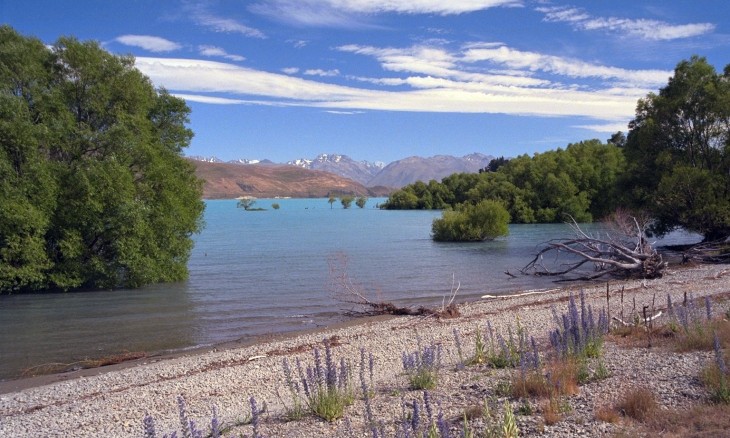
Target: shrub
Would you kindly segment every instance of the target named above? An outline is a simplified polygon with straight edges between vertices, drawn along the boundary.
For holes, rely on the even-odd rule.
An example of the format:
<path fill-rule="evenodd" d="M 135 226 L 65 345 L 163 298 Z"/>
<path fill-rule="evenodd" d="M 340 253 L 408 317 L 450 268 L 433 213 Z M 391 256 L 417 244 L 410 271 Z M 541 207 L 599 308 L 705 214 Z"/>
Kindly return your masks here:
<path fill-rule="evenodd" d="M 608 320 L 605 310 L 600 310 L 598 322 L 594 321 L 594 314 L 591 306 L 585 304 L 585 295 L 582 290 L 580 294 L 581 311 L 579 312 L 572 292 L 570 295 L 568 312 L 559 317 L 553 308 L 553 314 L 558 327 L 550 335 L 550 342 L 560 356 L 566 357 L 595 358 L 600 356 L 604 337 L 608 330 Z"/>
<path fill-rule="evenodd" d="M 403 366 L 411 388 L 417 390 L 436 388 L 439 369 L 441 365 L 441 346 L 433 344 L 422 349 L 420 348 L 409 354 L 403 352 L 402 357 Z"/>
<path fill-rule="evenodd" d="M 711 399 L 714 403 L 730 404 L 730 373 L 721 344 L 720 338 L 715 331 L 713 338 L 713 347 L 715 354 L 715 360 L 713 364 L 706 367 L 702 372 L 702 381 L 708 389 L 710 393 Z"/>
<path fill-rule="evenodd" d="M 640 387 L 629 391 L 623 397 L 615 406 L 616 410 L 626 416 L 641 422 L 645 420 L 652 413 L 657 409 L 657 403 L 653 393 L 647 388 Z"/>
<path fill-rule="evenodd" d="M 500 236 L 508 235 L 508 224 L 510 220 L 509 214 L 502 204 L 496 201 L 485 200 L 475 205 L 467 204 L 460 204 L 456 210 L 443 211 L 442 218 L 434 220 L 432 224 L 432 236 L 434 241 L 479 241 L 490 240 Z"/>
<path fill-rule="evenodd" d="M 333 421 L 342 417 L 345 407 L 351 404 L 354 400 L 353 374 L 350 365 L 344 358 L 340 358 L 339 367 L 332 354 L 330 342 L 325 339 L 325 361 L 323 365 L 320 349 L 314 348 L 314 365 L 307 367 L 306 372 L 299 360 L 295 361 L 299 378 L 299 383 L 294 381 L 290 365 L 286 359 L 283 361 L 285 377 L 292 395 L 294 408 L 290 409 L 290 416 L 296 416 L 298 407 L 302 405 L 299 390 L 301 386 L 306 403 L 313 414 L 327 421 Z"/>

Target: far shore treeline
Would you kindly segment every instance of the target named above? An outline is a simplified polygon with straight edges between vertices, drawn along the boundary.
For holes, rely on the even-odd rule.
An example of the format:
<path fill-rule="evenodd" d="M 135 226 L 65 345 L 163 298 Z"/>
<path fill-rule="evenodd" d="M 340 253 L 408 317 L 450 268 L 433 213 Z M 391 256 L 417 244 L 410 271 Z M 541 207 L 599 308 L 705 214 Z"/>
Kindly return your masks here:
<path fill-rule="evenodd" d="M 22 36 L 9 26 L 0 26 L 0 293 L 95 288 L 136 287 L 151 283 L 177 281 L 187 277 L 187 262 L 193 246 L 191 235 L 202 230 L 202 183 L 182 153 L 194 134 L 186 127 L 190 110 L 184 101 L 158 88 L 134 67 L 134 57 L 112 55 L 95 43 L 62 37 L 50 48 L 36 38 Z M 481 240 L 505 234 L 507 222 L 520 223 L 562 222 L 571 217 L 580 222 L 602 219 L 621 207 L 643 212 L 653 219 L 652 231 L 660 235 L 679 227 L 702 234 L 707 241 L 730 237 L 730 65 L 720 74 L 702 57 L 680 62 L 666 87 L 641 99 L 627 134 L 617 133 L 606 143 L 589 139 L 554 151 L 495 160 L 479 174 L 454 174 L 439 181 L 417 182 L 393 193 L 383 207 L 387 209 L 445 209 L 444 221 L 433 227 L 436 240 Z"/>
<path fill-rule="evenodd" d="M 381 207 L 387 209 L 446 209 L 443 219 L 435 220 L 433 229 L 435 240 L 481 240 L 506 234 L 506 230 L 477 233 L 473 228 L 482 226 L 484 214 L 475 216 L 474 209 L 491 210 L 492 216 L 502 208 L 512 223 L 548 223 L 569 221 L 589 222 L 606 218 L 620 208 L 652 219 L 650 231 L 660 236 L 680 227 L 703 235 L 705 241 L 721 241 L 730 237 L 730 64 L 721 75 L 702 57 L 694 57 L 679 63 L 668 83 L 658 94 L 651 93 L 638 102 L 635 119 L 629 124 L 628 136 L 619 131 L 604 143 L 599 140 L 591 140 L 570 144 L 564 149 L 506 159 L 501 157 L 477 174 L 454 174 L 440 181 L 416 182 L 393 193 Z M 494 202 L 487 208 L 483 202 L 488 200 Z"/>

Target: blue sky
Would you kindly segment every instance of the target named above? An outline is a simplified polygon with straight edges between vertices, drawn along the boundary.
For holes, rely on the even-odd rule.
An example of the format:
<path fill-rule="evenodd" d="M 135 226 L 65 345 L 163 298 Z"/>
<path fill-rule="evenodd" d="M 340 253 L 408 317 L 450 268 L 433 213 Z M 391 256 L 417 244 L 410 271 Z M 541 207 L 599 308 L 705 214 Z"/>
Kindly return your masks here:
<path fill-rule="evenodd" d="M 226 160 L 239 158 L 268 159 L 279 162 L 337 151 L 358 160 L 391 162 L 411 155 L 464 154 L 479 152 L 498 156 L 540 152 L 590 138 L 606 139 L 617 130 L 625 131 L 639 98 L 664 86 L 677 63 L 695 54 L 703 56 L 720 71 L 730 62 L 730 4 L 727 0 L 643 1 L 418 0 L 308 0 L 198 1 L 0 0 L 0 21 L 51 45 L 60 35 L 99 41 L 110 53 L 135 55 L 138 68 L 160 86 L 185 99 L 192 110 L 190 126 L 196 134 L 186 155 L 216 156 Z"/>

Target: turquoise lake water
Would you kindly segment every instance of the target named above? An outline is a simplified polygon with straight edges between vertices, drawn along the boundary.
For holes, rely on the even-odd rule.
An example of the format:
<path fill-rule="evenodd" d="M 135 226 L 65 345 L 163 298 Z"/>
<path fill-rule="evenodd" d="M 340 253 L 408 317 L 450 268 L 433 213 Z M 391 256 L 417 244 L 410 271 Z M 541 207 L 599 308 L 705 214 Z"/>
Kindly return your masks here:
<path fill-rule="evenodd" d="M 5 296 L 0 296 L 0 378 L 16 377 L 21 369 L 50 362 L 65 363 L 127 351 L 159 352 L 201 346 L 271 334 L 315 328 L 343 320 L 346 307 L 333 300 L 328 289 L 328 259 L 347 260 L 349 277 L 371 296 L 406 305 L 439 305 L 452 287 L 452 278 L 460 283 L 459 300 L 475 299 L 481 295 L 554 287 L 550 279 L 519 275 L 514 279 L 503 272 L 516 273 L 532 258 L 541 242 L 571 235 L 568 225 L 511 225 L 509 237 L 481 243 L 434 243 L 430 238 L 431 223 L 441 212 L 417 211 L 383 211 L 374 207 L 385 199 L 370 199 L 365 208 L 343 209 L 338 201 L 331 208 L 326 199 L 260 199 L 255 205 L 269 210 L 255 212 L 238 209 L 234 200 L 207 201 L 205 230 L 195 237 L 196 244 L 189 263 L 190 278 L 187 282 L 149 286 L 142 289 Z M 673 241 L 691 241 L 698 238 L 677 233 Z M 269 208 L 274 201 L 282 207 L 278 210 Z"/>

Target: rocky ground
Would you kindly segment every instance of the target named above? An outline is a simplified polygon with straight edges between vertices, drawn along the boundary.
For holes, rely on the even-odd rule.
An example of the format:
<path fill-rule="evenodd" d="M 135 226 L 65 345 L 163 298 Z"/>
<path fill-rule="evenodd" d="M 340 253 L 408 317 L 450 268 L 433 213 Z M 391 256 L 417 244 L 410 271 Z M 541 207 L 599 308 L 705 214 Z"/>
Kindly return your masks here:
<path fill-rule="evenodd" d="M 270 437 L 374 436 L 364 425 L 366 407 L 358 391 L 354 403 L 346 408 L 344 418 L 329 423 L 309 415 L 290 422 L 285 418 L 292 401 L 282 368 L 282 358 L 311 365 L 314 347 L 321 348 L 323 339 L 331 339 L 333 355 L 359 365 L 361 348 L 374 355 L 372 407 L 373 417 L 384 424 L 387 436 L 395 436 L 395 425 L 404 410 L 410 415 L 414 399 L 423 407 L 423 392 L 410 390 L 402 365 L 402 353 L 416 351 L 419 340 L 422 345 L 434 343 L 441 346 L 443 363 L 436 388 L 428 393 L 434 409 L 440 409 L 451 427 L 452 436 L 460 436 L 465 411 L 477 436 L 491 425 L 481 412 L 486 401 L 498 423 L 506 400 L 513 409 L 521 436 L 572 437 L 583 436 L 619 436 L 636 434 L 640 430 L 626 418 L 613 422 L 597 420 L 596 411 L 611 405 L 632 387 L 650 388 L 661 409 L 685 408 L 708 401 L 708 394 L 698 378 L 699 370 L 714 359 L 712 351 L 679 353 L 638 338 L 631 344 L 613 336 L 606 342 L 601 360 L 609 376 L 581 386 L 578 393 L 560 400 L 562 415 L 555 424 L 546 424 L 542 411 L 545 401 L 533 400 L 526 402 L 507 397 L 504 387 L 516 370 L 494 369 L 484 365 L 461 367 L 453 330 L 459 330 L 464 356 L 473 354 L 476 328 L 484 332 L 487 320 L 495 330 L 506 335 L 509 326 L 514 330 L 517 322 L 536 339 L 542 354 L 548 353 L 548 334 L 555 326 L 552 307 L 560 313 L 566 311 L 569 293 L 577 294 L 578 286 L 540 294 L 481 300 L 460 305 L 461 318 L 445 319 L 409 317 L 369 320 L 349 326 L 241 348 L 229 349 L 157 361 L 147 360 L 108 372 L 91 372 L 49 384 L 0 394 L 0 437 L 142 437 L 144 416 L 154 416 L 158 437 L 179 429 L 177 396 L 184 395 L 189 416 L 208 431 L 213 405 L 222 425 L 234 425 L 223 436 L 252 436 L 249 399 L 252 395 L 267 410 L 259 416 L 258 433 Z M 666 304 L 668 293 L 674 302 L 682 302 L 686 293 L 697 299 L 707 295 L 714 297 L 716 315 L 729 311 L 730 271 L 726 266 L 702 266 L 673 271 L 661 279 L 610 283 L 608 302 L 605 283 L 584 289 L 588 302 L 595 309 L 608 307 L 610 315 L 630 320 L 633 309 L 653 308 L 657 311 Z"/>

